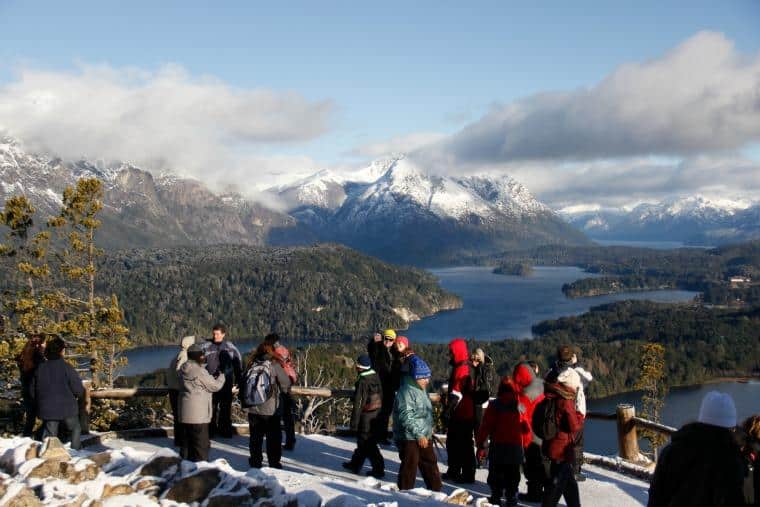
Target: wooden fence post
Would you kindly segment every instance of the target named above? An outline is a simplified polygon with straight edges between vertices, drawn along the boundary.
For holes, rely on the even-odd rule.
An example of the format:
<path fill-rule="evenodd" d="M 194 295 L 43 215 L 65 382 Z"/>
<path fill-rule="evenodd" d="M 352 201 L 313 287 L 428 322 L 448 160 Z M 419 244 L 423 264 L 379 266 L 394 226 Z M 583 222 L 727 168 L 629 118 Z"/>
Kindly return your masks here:
<path fill-rule="evenodd" d="M 91 410 L 91 400 L 92 380 L 83 380 L 82 382 L 84 390 L 84 394 L 79 401 L 79 416 L 81 429 L 81 433 L 85 435 L 89 434 L 89 425 Z"/>
<path fill-rule="evenodd" d="M 635 407 L 630 404 L 619 404 L 616 411 L 617 415 L 617 431 L 620 457 L 628 461 L 635 462 L 639 460 L 639 451 L 637 434 L 635 422 L 632 420 L 635 416 Z"/>

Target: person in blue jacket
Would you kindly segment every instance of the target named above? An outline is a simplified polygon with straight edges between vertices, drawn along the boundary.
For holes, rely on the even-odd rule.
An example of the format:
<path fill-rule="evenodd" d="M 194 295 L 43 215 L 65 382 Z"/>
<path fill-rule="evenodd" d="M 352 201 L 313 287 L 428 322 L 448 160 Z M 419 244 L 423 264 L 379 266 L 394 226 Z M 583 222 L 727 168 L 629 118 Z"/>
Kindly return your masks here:
<path fill-rule="evenodd" d="M 208 373 L 215 377 L 222 373 L 226 379 L 223 388 L 213 394 L 212 405 L 212 418 L 209 429 L 210 436 L 218 435 L 224 438 L 230 438 L 233 434 L 233 430 L 231 418 L 231 408 L 233 396 L 233 386 L 240 385 L 242 374 L 242 356 L 233 343 L 226 339 L 226 327 L 222 324 L 217 324 L 212 328 L 213 338 L 205 343 L 203 349 Z"/>

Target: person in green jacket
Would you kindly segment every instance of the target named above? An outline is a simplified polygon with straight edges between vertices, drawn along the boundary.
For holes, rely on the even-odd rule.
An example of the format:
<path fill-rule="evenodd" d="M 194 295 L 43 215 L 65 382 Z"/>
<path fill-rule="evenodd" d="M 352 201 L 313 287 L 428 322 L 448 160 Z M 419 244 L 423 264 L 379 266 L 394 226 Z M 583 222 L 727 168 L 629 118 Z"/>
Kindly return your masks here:
<path fill-rule="evenodd" d="M 431 371 L 428 365 L 416 355 L 409 357 L 409 375 L 405 376 L 396 395 L 393 411 L 394 436 L 401 461 L 397 483 L 400 491 L 414 488 L 418 467 L 427 488 L 433 491 L 440 491 L 442 486 L 441 479 L 433 446 L 433 414 L 432 405 L 426 390 L 430 381 Z"/>

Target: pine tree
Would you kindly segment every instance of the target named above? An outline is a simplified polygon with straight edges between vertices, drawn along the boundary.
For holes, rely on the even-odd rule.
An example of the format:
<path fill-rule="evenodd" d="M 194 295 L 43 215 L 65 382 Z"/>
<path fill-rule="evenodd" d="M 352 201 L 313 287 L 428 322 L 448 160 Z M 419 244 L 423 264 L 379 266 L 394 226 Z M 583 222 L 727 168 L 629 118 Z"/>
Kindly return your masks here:
<path fill-rule="evenodd" d="M 643 390 L 642 399 L 642 408 L 641 417 L 657 422 L 661 422 L 661 414 L 668 389 L 665 380 L 665 349 L 661 344 L 652 342 L 641 345 L 640 366 L 639 377 L 634 388 Z M 665 435 L 649 430 L 640 430 L 639 435 L 650 442 L 656 461 L 658 448 L 664 444 L 666 440 Z"/>

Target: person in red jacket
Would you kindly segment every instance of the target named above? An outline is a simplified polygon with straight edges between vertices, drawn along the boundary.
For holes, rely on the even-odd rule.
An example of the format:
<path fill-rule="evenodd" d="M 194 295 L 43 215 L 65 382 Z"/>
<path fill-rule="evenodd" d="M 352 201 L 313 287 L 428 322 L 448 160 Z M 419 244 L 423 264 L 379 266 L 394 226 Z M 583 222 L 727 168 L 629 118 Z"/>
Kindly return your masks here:
<path fill-rule="evenodd" d="M 519 501 L 539 502 L 543 499 L 544 484 L 546 480 L 546 474 L 539 439 L 534 436 L 532 429 L 532 420 L 536 405 L 544 398 L 544 382 L 537 374 L 537 364 L 525 361 L 517 364 L 513 370 L 512 381 L 514 385 L 519 403 L 526 408 L 521 414 L 521 434 L 525 457 L 523 469 L 527 484 L 527 492 L 518 494 Z"/>
<path fill-rule="evenodd" d="M 473 483 L 475 479 L 475 457 L 473 445 L 474 423 L 474 404 L 472 396 L 472 379 L 470 374 L 469 355 L 465 340 L 461 338 L 455 338 L 449 343 L 450 362 L 452 369 L 449 381 L 449 392 L 444 414 L 444 418 L 448 425 L 446 445 L 448 457 L 448 470 L 442 477 L 455 482 Z"/>
<path fill-rule="evenodd" d="M 553 383 L 545 383 L 545 397 L 555 403 L 556 409 L 554 413 L 557 431 L 554 437 L 543 441 L 542 448 L 544 456 L 551 460 L 549 479 L 546 483 L 542 507 L 552 507 L 558 504 L 560 497 L 564 497 L 567 507 L 580 507 L 580 500 L 579 491 L 574 472 L 575 448 L 574 450 L 576 434 L 582 426 L 582 420 L 575 408 L 576 392 L 570 385 L 562 383 L 559 379 Z"/>
<path fill-rule="evenodd" d="M 289 392 L 280 392 L 280 398 L 283 427 L 285 434 L 285 443 L 282 448 L 285 450 L 293 450 L 296 442 L 295 433 L 295 403 L 292 396 Z M 293 360 L 288 349 L 281 344 L 279 335 L 275 333 L 271 333 L 265 337 L 265 342 L 272 345 L 274 352 L 273 358 L 280 364 L 289 378 L 292 386 L 297 384 L 298 377 Z"/>
<path fill-rule="evenodd" d="M 489 504 L 500 505 L 502 494 L 506 499 L 506 506 L 516 506 L 518 486 L 520 481 L 520 466 L 524 459 L 523 444 L 524 421 L 523 416 L 527 408 L 518 400 L 517 388 L 509 377 L 504 377 L 499 387 L 497 399 L 490 402 L 485 411 L 476 439 L 478 450 L 478 458 L 484 458 L 487 451 L 489 463 L 489 473 L 487 482 L 491 490 Z M 486 452 L 486 443 L 490 438 L 490 442 Z"/>

